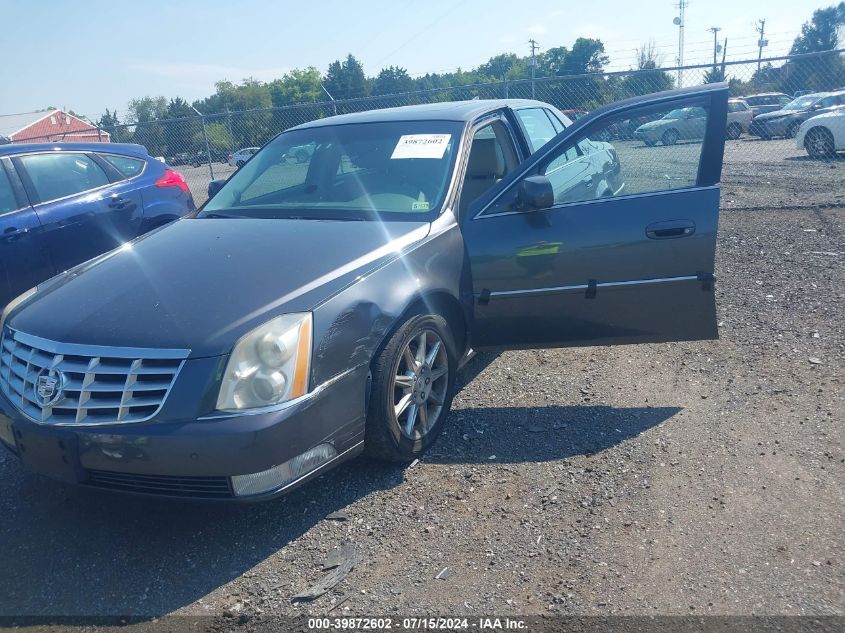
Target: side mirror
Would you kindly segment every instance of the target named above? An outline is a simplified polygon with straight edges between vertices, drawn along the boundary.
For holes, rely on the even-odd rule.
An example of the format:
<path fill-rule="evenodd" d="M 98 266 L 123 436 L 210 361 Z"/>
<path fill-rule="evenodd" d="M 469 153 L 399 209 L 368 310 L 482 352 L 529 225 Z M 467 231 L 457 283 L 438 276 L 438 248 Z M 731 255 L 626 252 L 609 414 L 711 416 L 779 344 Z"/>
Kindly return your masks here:
<path fill-rule="evenodd" d="M 226 181 L 226 179 L 217 179 L 209 182 L 207 191 L 208 193 L 208 197 L 211 198 L 222 188 Z"/>
<path fill-rule="evenodd" d="M 539 210 L 549 208 L 554 204 L 554 193 L 552 185 L 548 178 L 542 175 L 527 176 L 519 183 L 517 200 L 520 207 L 527 210 Z"/>

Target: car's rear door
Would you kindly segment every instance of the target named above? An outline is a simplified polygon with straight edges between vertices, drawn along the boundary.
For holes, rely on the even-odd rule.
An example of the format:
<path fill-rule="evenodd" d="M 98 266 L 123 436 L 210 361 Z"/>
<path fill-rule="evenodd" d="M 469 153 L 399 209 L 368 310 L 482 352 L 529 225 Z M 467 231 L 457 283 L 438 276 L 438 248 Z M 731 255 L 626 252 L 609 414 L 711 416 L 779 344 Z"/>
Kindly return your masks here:
<path fill-rule="evenodd" d="M 567 128 L 491 190 L 474 202 L 461 219 L 471 276 L 474 301 L 473 345 L 477 347 L 531 347 L 610 344 L 705 339 L 717 337 L 713 283 L 715 243 L 719 208 L 719 185 L 725 134 L 728 90 L 724 83 L 640 97 L 601 108 Z M 669 146 L 645 147 L 635 141 L 619 140 L 609 144 L 592 140 L 619 122 L 642 116 L 654 118 L 675 109 L 701 106 L 707 114 L 704 138 Z M 574 149 L 588 141 L 603 157 L 590 163 L 596 189 L 577 195 L 560 179 L 571 180 L 566 165 L 583 161 Z M 538 210 L 521 206 L 519 192 L 527 177 L 546 176 L 556 195 L 551 207 Z"/>
<path fill-rule="evenodd" d="M 21 155 L 12 159 L 45 232 L 45 242 L 56 268 L 62 271 L 119 246 L 135 236 L 143 216 L 140 195 L 129 188 L 99 159 L 91 153 L 80 151 L 51 151 Z"/>

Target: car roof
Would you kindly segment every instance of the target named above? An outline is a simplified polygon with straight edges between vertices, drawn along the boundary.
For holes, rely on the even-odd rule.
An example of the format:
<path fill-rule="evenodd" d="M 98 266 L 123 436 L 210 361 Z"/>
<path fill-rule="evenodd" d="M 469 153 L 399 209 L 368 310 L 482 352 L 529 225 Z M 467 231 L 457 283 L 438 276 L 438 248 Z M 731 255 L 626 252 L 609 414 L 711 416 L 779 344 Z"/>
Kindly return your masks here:
<path fill-rule="evenodd" d="M 125 154 L 147 158 L 149 155 L 147 150 L 143 145 L 126 143 L 103 143 L 93 142 L 91 143 L 24 143 L 0 145 L 0 156 L 8 156 L 25 153 L 49 151 L 90 151 Z"/>
<path fill-rule="evenodd" d="M 443 102 L 387 108 L 333 116 L 312 121 L 290 129 L 298 129 L 343 124 L 400 121 L 423 121 L 430 120 L 468 122 L 485 113 L 506 107 L 515 109 L 534 106 L 552 108 L 549 104 L 534 100 L 520 99 L 489 99 L 487 100 L 475 100 Z"/>
<path fill-rule="evenodd" d="M 757 93 L 741 97 L 739 98 L 747 99 L 745 98 L 754 97 L 777 96 L 789 96 L 784 93 L 780 92 L 765 92 L 763 93 Z"/>

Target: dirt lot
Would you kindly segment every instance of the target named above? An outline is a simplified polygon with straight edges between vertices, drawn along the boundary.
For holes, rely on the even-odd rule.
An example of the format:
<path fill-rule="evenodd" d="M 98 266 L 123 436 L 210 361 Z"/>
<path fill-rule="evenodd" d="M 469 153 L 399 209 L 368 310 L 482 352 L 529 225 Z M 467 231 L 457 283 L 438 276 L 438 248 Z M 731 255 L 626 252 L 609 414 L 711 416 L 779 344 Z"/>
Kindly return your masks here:
<path fill-rule="evenodd" d="M 7 454 L 0 455 L 1 614 L 209 614 L 223 625 L 246 621 L 249 627 L 283 614 L 385 615 L 524 614 L 845 614 L 845 456 L 842 427 L 845 411 L 845 251 L 844 164 L 811 163 L 799 155 L 761 163 L 755 141 L 741 141 L 729 147 L 717 258 L 720 341 L 613 348 L 517 352 L 477 357 L 467 369 L 445 433 L 422 461 L 406 469 L 357 460 L 273 503 L 245 507 L 226 507 L 128 499 L 61 487 L 28 475 Z M 322 577 L 321 564 L 331 549 L 354 542 L 364 560 L 332 591 L 310 604 L 291 604 L 290 597 Z M 339 511 L 344 521 L 326 518 Z"/>

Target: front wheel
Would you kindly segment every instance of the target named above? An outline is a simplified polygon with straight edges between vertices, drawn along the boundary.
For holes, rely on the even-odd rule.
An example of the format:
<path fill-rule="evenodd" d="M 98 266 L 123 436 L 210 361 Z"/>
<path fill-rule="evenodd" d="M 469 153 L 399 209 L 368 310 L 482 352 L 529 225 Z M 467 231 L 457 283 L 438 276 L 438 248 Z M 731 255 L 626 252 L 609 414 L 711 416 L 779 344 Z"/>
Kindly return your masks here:
<path fill-rule="evenodd" d="M 680 135 L 678 131 L 674 129 L 669 129 L 664 132 L 661 138 L 662 142 L 664 146 L 668 146 L 676 144 L 678 142 Z"/>
<path fill-rule="evenodd" d="M 440 315 L 424 314 L 410 317 L 391 337 L 372 363 L 372 379 L 365 436 L 365 451 L 372 457 L 388 461 L 407 462 L 421 455 L 433 442 L 441 431 L 453 398 L 457 363 L 453 340 L 447 322 Z"/>
<path fill-rule="evenodd" d="M 246 162 L 242 160 L 238 160 L 236 163 L 236 168 L 238 169 L 242 168 L 245 163 Z"/>
<path fill-rule="evenodd" d="M 830 132 L 824 128 L 818 127 L 808 131 L 805 137 L 804 145 L 810 157 L 817 159 L 823 159 L 833 157 L 835 153 L 835 147 L 833 138 Z"/>

